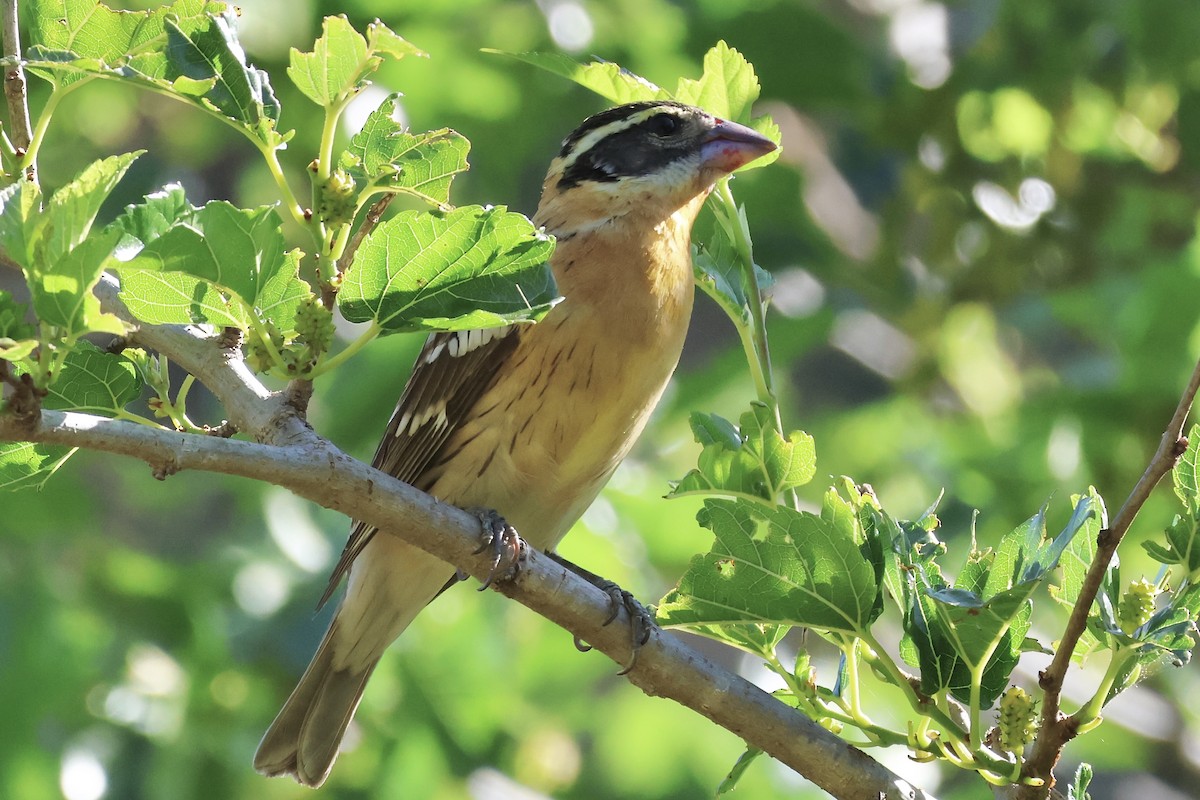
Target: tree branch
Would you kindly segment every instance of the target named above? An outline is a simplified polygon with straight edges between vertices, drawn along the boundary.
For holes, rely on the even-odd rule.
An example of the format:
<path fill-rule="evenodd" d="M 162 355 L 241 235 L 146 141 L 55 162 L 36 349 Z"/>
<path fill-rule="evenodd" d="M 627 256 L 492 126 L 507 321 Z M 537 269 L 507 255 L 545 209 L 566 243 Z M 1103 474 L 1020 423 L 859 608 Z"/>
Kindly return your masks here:
<path fill-rule="evenodd" d="M 1200 362 L 1198 362 L 1149 464 L 1108 528 L 1099 533 L 1096 554 L 1085 577 L 1065 630 L 1051 664 L 1039 676 L 1039 682 L 1044 691 L 1041 725 L 1038 737 L 1021 773 L 1024 778 L 1042 778 L 1046 783 L 1041 787 L 1025 786 L 1019 794 L 1020 798 L 1044 798 L 1054 783 L 1052 771 L 1057 764 L 1063 747 L 1077 735 L 1078 722 L 1072 717 L 1064 717 L 1060 712 L 1062 687 L 1075 649 L 1085 629 L 1090 611 L 1102 584 L 1105 573 L 1121 541 L 1158 482 L 1172 469 L 1188 445 L 1182 431 L 1200 385 Z"/>
<path fill-rule="evenodd" d="M 18 23 L 18 0 L 4 0 L 0 5 L 0 37 L 2 41 L 4 58 L 9 65 L 4 73 L 4 90 L 8 111 L 9 125 L 12 132 L 12 143 L 22 155 L 28 150 L 32 139 L 32 131 L 27 102 L 27 86 L 21 62 L 20 37 Z M 36 180 L 36 174 L 31 163 L 26 176 L 27 180 Z"/>
<path fill-rule="evenodd" d="M 77 413 L 44 411 L 40 421 L 28 427 L 9 415 L 0 416 L 0 438 L 83 448 L 144 459 L 161 475 L 195 468 L 272 482 L 328 508 L 340 511 L 402 538 L 483 579 L 490 571 L 490 557 L 476 553 L 480 532 L 477 517 L 431 497 L 351 457 L 311 431 L 284 446 L 187 434 Z M 836 797 L 928 798 L 870 758 L 738 676 L 710 662 L 674 634 L 662 632 L 642 649 L 629 679 L 648 694 L 668 697 L 692 708 L 808 777 Z M 497 585 L 497 589 L 572 632 L 621 664 L 631 656 L 626 616 L 607 626 L 608 596 L 539 552 L 530 552 L 517 580 Z"/>
<path fill-rule="evenodd" d="M 483 580 L 490 571 L 490 557 L 476 553 L 481 533 L 477 517 L 439 501 L 351 457 L 314 432 L 279 393 L 268 392 L 235 356 L 191 326 L 145 325 L 131 332 L 130 340 L 164 354 L 205 383 L 225 406 L 232 422 L 256 442 L 188 434 L 78 413 L 43 411 L 39 420 L 25 421 L 0 414 L 0 440 L 20 440 L 82 448 L 135 457 L 148 462 L 160 476 L 195 468 L 271 482 L 321 505 L 347 514 L 404 539 Z M 734 673 L 710 662 L 673 632 L 659 632 L 642 649 L 628 679 L 649 695 L 668 697 L 692 709 L 778 759 L 837 798 L 933 799 L 860 751 Z M 517 580 L 496 584 L 496 589 L 571 632 L 622 665 L 630 661 L 629 620 L 623 613 L 613 624 L 605 625 L 610 609 L 609 596 L 539 552 L 530 552 Z M 104 309 L 136 324 L 117 296 L 117 281 L 106 276 L 96 288 Z"/>

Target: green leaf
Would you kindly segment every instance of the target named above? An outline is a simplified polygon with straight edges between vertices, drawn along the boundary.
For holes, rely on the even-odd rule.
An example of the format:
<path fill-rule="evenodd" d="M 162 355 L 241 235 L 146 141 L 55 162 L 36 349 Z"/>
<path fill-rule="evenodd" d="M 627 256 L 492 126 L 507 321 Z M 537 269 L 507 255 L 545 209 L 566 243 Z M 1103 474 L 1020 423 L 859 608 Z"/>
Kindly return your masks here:
<path fill-rule="evenodd" d="M 604 97 L 615 105 L 640 101 L 673 99 L 701 107 L 715 116 L 750 125 L 779 144 L 782 138 L 778 128 L 767 116 L 750 120 L 751 105 L 759 95 L 760 87 L 752 67 L 739 52 L 721 41 L 705 55 L 703 76 L 698 80 L 681 79 L 674 95 L 614 63 L 599 61 L 583 64 L 559 53 L 511 53 L 487 49 L 483 51 L 514 58 L 570 80 Z M 764 158 L 758 159 L 740 169 L 759 168 L 776 160 L 780 154 L 778 149 Z"/>
<path fill-rule="evenodd" d="M 208 324 L 220 327 L 232 326 L 246 331 L 252 323 L 252 315 L 246 307 L 208 282 L 180 272 L 162 272 L 140 270 L 119 271 L 122 299 L 133 316 L 148 324 Z"/>
<path fill-rule="evenodd" d="M 38 341 L 34 339 L 14 339 L 10 337 L 0 336 L 0 360 L 19 362 L 29 357 L 38 346 Z"/>
<path fill-rule="evenodd" d="M 759 82 L 753 68 L 740 52 L 730 47 L 724 41 L 720 41 L 705 54 L 702 77 L 698 80 L 680 79 L 675 95 L 675 100 L 703 108 L 715 116 L 745 124 L 750 123 L 750 109 L 760 92 Z"/>
<path fill-rule="evenodd" d="M 33 261 L 41 261 L 51 265 L 85 240 L 101 206 L 132 164 L 144 151 L 137 151 L 96 161 L 84 169 L 75 179 L 54 192 L 38 219 L 31 255 Z"/>
<path fill-rule="evenodd" d="M 121 355 L 105 352 L 84 340 L 66 355 L 60 371 L 55 377 L 44 402 L 45 408 L 78 411 L 111 416 L 139 397 L 142 389 L 142 382 L 136 366 L 131 360 Z"/>
<path fill-rule="evenodd" d="M 743 496 L 773 502 L 781 493 L 809 482 L 815 471 L 815 448 L 812 438 L 803 432 L 792 432 L 786 440 L 775 430 L 772 412 L 763 404 L 754 401 L 750 411 L 743 414 L 738 428 L 716 415 L 693 415 L 691 421 L 695 439 L 704 446 L 698 460 L 698 466 L 675 485 L 668 497 L 677 497 L 696 494 Z"/>
<path fill-rule="evenodd" d="M 280 138 L 275 128 L 280 112 L 280 106 L 274 95 L 267 73 L 248 64 L 236 34 L 236 12 L 228 9 L 223 15 L 211 17 L 207 27 L 191 29 L 167 20 L 168 41 L 164 71 L 159 72 L 157 62 L 148 77 L 171 81 L 174 89 L 177 78 L 186 78 L 192 81 L 214 81 L 213 86 L 198 98 L 201 104 L 241 124 L 247 131 L 268 145 L 276 145 Z M 182 92 L 184 97 L 195 97 Z"/>
<path fill-rule="evenodd" d="M 40 220 L 42 195 L 39 186 L 32 182 L 21 180 L 0 188 L 0 244 L 11 260 L 23 266 L 31 262 L 33 247 L 38 235 L 37 230 Z"/>
<path fill-rule="evenodd" d="M 720 783 L 716 793 L 718 797 L 728 793 L 734 789 L 737 783 L 748 768 L 764 751 L 754 747 L 748 747 L 738 759 L 727 775 Z"/>
<path fill-rule="evenodd" d="M 120 237 L 117 231 L 105 231 L 89 238 L 44 270 L 35 266 L 25 270 L 35 313 L 43 323 L 61 327 L 68 338 L 73 338 L 88 332 L 124 333 L 125 329 L 119 318 L 102 312 L 99 301 L 92 291 L 107 265 Z"/>
<path fill-rule="evenodd" d="M 287 74 L 302 93 L 318 105 L 328 107 L 340 105 L 364 86 L 366 76 L 376 71 L 383 60 L 380 53 L 398 58 L 408 55 L 426 55 L 377 21 L 368 26 L 369 40 L 355 30 L 344 15 L 325 17 L 322 24 L 322 35 L 315 41 L 313 52 L 305 53 L 295 48 L 291 49 Z"/>
<path fill-rule="evenodd" d="M 76 450 L 24 442 L 0 442 L 0 490 L 14 490 L 28 488 L 40 488 L 49 478 Z"/>
<path fill-rule="evenodd" d="M 616 104 L 650 100 L 670 99 L 669 93 L 643 78 L 611 62 L 597 61 L 581 64 L 567 56 L 557 53 L 510 53 L 485 48 L 483 52 L 507 56 L 569 79 Z"/>
<path fill-rule="evenodd" d="M 105 233 L 88 238 L 93 223 L 101 205 L 141 152 L 107 158 L 92 163 L 73 180 L 56 191 L 42 210 L 40 191 L 32 184 L 22 181 L 0 190 L 0 244 L 13 260 L 21 264 L 31 295 L 35 313 L 43 323 L 60 327 L 64 336 L 73 338 L 91 331 L 122 333 L 124 328 L 115 317 L 101 313 L 98 300 L 91 294 L 119 237 Z"/>
<path fill-rule="evenodd" d="M 443 206 L 448 202 L 451 182 L 454 176 L 468 169 L 467 156 L 471 145 L 466 138 L 449 128 L 415 135 L 405 131 L 393 116 L 399 96 L 395 94 L 388 97 L 367 119 L 361 131 L 353 137 L 348 148 L 339 159 L 339 166 L 371 191 L 386 191 L 410 194 L 436 206 Z"/>
<path fill-rule="evenodd" d="M 198 209 L 187 204 L 179 187 L 171 186 L 130 208 L 111 226 L 123 235 L 118 253 L 122 296 L 131 312 L 144 321 L 154 323 L 203 323 L 247 329 L 259 318 L 276 322 L 281 331 L 291 329 L 296 306 L 311 293 L 308 284 L 298 278 L 299 251 L 285 253 L 280 219 L 274 208 L 240 209 L 220 200 Z"/>
<path fill-rule="evenodd" d="M 854 530 L 854 513 L 832 520 L 783 507 L 767 508 L 756 504 L 726 500 L 707 500 L 697 520 L 717 536 L 711 552 L 695 557 L 678 586 L 665 597 L 657 612 L 657 620 L 666 627 L 684 627 L 751 624 L 801 626 L 854 635 L 865 630 L 873 618 L 878 590 L 874 568 L 860 551 L 861 531 Z"/>
<path fill-rule="evenodd" d="M 236 12 L 225 4 L 187 0 L 150 12 L 115 12 L 91 2 L 62 0 L 37 16 L 35 44 L 29 48 L 27 63 L 31 71 L 63 88 L 90 77 L 130 80 L 169 94 L 235 123 L 242 131 L 266 147 L 278 147 L 290 137 L 275 130 L 280 110 L 266 73 L 248 64 L 236 32 Z"/>
<path fill-rule="evenodd" d="M 722 225 L 716 225 L 706 241 L 693 246 L 693 269 L 698 286 L 724 310 L 738 324 L 747 328 L 752 320 L 749 293 L 742 265 L 727 231 Z M 755 264 L 754 269 L 760 291 L 772 286 L 774 279 L 770 274 Z"/>
<path fill-rule="evenodd" d="M 1200 516 L 1200 425 L 1193 425 L 1187 436 L 1188 446 L 1172 470 L 1172 482 L 1176 494 L 1192 517 Z"/>
<path fill-rule="evenodd" d="M 188 203 L 182 185 L 171 183 L 144 198 L 143 203 L 127 205 L 122 215 L 112 223 L 112 227 L 119 229 L 132 240 L 122 243 L 121 250 L 131 249 L 135 253 L 144 245 L 160 237 L 177 223 L 191 219 L 198 210 Z"/>
<path fill-rule="evenodd" d="M 23 360 L 31 354 L 38 344 L 34 327 L 25 321 L 26 313 L 25 306 L 16 302 L 10 293 L 0 290 L 0 359 L 15 362 Z"/>
<path fill-rule="evenodd" d="M 933 693 L 947 687 L 961 702 L 971 702 L 972 670 L 985 663 L 980 695 L 982 708 L 991 706 L 1008 685 L 1010 675 L 1020 657 L 1025 637 L 1029 629 L 1032 604 L 1028 600 L 1031 588 L 1023 586 L 1001 592 L 984 601 L 972 593 L 954 589 L 946 589 L 928 593 L 921 601 L 933 650 L 932 657 L 938 661 L 930 682 L 927 666 L 928 657 L 922 659 L 922 689 Z"/>
<path fill-rule="evenodd" d="M 961 701 L 970 703 L 974 676 L 981 675 L 980 696 L 984 708 L 991 705 L 1006 688 L 1011 672 L 1018 660 L 1029 628 L 1031 609 L 1030 596 L 1059 561 L 1080 531 L 1086 529 L 1090 520 L 1102 518 L 1103 505 L 1094 491 L 1077 499 L 1072 517 L 1062 532 L 1052 540 L 1045 539 L 1045 506 L 1032 518 L 1006 535 L 993 555 L 977 554 L 956 587 L 951 588 L 933 571 L 907 569 L 904 574 L 909 586 L 905 594 L 911 604 L 905 615 L 906 657 L 915 655 L 921 670 L 922 690 L 933 694 L 947 687 Z"/>
<path fill-rule="evenodd" d="M 355 30 L 344 15 L 325 17 L 322 24 L 322 35 L 316 40 L 312 53 L 304 53 L 295 48 L 291 49 L 287 74 L 302 93 L 320 106 L 333 106 L 343 101 L 345 97 L 359 87 L 363 76 L 374 71 L 382 61 L 379 57 L 370 55 L 366 39 Z"/>
<path fill-rule="evenodd" d="M 396 59 L 400 59 L 406 56 L 428 57 L 428 54 L 401 37 L 377 19 L 367 26 L 367 37 L 369 49 L 373 51 L 386 54 Z"/>
<path fill-rule="evenodd" d="M 222 12 L 227 5 L 223 2 L 207 2 L 203 0 L 181 0 L 147 11 L 117 11 L 93 0 L 44 0 L 34 4 L 31 24 L 32 44 L 28 53 L 31 69 L 40 76 L 63 87 L 86 76 L 72 66 L 72 62 L 89 62 L 96 71 L 104 67 L 115 67 L 133 53 L 160 51 L 166 44 L 165 23 L 169 17 L 180 23 L 192 23 Z"/>
<path fill-rule="evenodd" d="M 1102 530 L 1108 526 L 1107 513 L 1102 499 L 1093 487 L 1089 487 L 1088 495 L 1072 497 L 1078 510 L 1085 498 L 1090 500 L 1095 512 L 1087 517 L 1078 535 L 1074 537 L 1060 559 L 1062 571 L 1057 587 L 1052 590 L 1052 597 L 1058 602 L 1069 607 L 1074 606 L 1084 582 L 1085 576 L 1095 557 L 1097 545 L 1097 538 Z"/>
<path fill-rule="evenodd" d="M 812 437 L 801 431 L 791 431 L 786 440 L 775 428 L 776 421 L 768 406 L 758 402 L 751 402 L 751 411 L 742 416 L 740 430 L 747 447 L 761 463 L 768 482 L 775 496 L 810 482 L 815 473 L 816 461 L 815 444 Z"/>
<path fill-rule="evenodd" d="M 1068 800 L 1090 800 L 1090 795 L 1087 789 L 1093 777 L 1093 769 L 1091 765 L 1084 762 L 1079 765 L 1074 776 L 1072 784 L 1068 788 Z"/>
<path fill-rule="evenodd" d="M 487 208 L 470 205 L 445 214 L 405 211 L 379 225 L 361 244 L 337 299 L 343 314 L 349 321 L 378 323 L 385 333 L 424 330 L 449 330 L 493 327 L 519 321 L 540 319 L 557 301 L 554 280 L 547 263 L 553 249 L 553 240 L 534 228 L 526 218 L 501 207 Z"/>

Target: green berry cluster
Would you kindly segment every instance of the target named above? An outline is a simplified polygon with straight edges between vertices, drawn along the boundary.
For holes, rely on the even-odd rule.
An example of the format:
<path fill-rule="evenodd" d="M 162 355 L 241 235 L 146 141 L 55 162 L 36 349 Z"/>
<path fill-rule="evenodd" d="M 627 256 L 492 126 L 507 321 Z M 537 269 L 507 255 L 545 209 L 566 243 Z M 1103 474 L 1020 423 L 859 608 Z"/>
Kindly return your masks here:
<path fill-rule="evenodd" d="M 332 173 L 319 190 L 318 217 L 329 226 L 334 227 L 351 222 L 357 205 L 357 191 L 354 179 L 345 171 L 338 169 Z"/>
<path fill-rule="evenodd" d="M 271 351 L 258 336 L 251 335 L 247 337 L 244 350 L 245 364 L 256 372 L 261 373 L 270 371 L 274 365 Z M 261 333 L 268 337 L 277 353 L 284 347 L 285 341 L 283 333 L 271 321 L 265 321 L 260 328 Z"/>
<path fill-rule="evenodd" d="M 1020 687 L 1013 686 L 1006 690 L 1000 701 L 997 723 L 1001 747 L 1007 752 L 1020 753 L 1034 739 L 1038 727 L 1036 715 L 1037 704 L 1030 694 Z"/>
<path fill-rule="evenodd" d="M 316 295 L 310 294 L 308 298 L 297 307 L 294 318 L 294 332 L 286 336 L 273 322 L 265 321 L 259 329 L 270 338 L 271 347 L 267 346 L 259 336 L 248 337 L 245 349 L 245 361 L 250 368 L 258 372 L 267 372 L 279 365 L 288 376 L 295 377 L 306 376 L 332 344 L 335 330 L 332 313 L 320 301 Z M 279 364 L 273 359 L 272 350 L 278 354 Z"/>
<path fill-rule="evenodd" d="M 1155 611 L 1155 601 L 1160 591 L 1158 585 L 1143 578 L 1137 581 L 1133 581 L 1120 599 L 1118 614 L 1118 623 L 1122 631 L 1129 635 L 1133 635 L 1136 630 L 1148 621 Z"/>

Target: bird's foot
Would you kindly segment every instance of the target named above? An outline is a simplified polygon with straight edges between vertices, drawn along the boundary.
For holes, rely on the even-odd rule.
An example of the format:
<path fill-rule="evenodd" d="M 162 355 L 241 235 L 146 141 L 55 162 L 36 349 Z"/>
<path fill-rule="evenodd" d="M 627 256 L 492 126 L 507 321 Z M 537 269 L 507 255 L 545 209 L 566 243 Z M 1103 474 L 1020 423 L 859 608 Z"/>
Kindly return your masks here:
<path fill-rule="evenodd" d="M 646 644 L 657 627 L 653 614 L 646 608 L 629 592 L 610 580 L 601 577 L 571 562 L 555 553 L 551 552 L 546 554 L 561 565 L 583 578 L 606 594 L 609 598 L 610 606 L 609 615 L 602 624 L 606 626 L 616 620 L 621 609 L 625 610 L 630 620 L 630 638 L 631 658 L 618 674 L 624 675 L 630 672 L 636 665 L 641 648 Z M 593 649 L 576 635 L 574 641 L 576 648 L 582 652 Z"/>
<path fill-rule="evenodd" d="M 491 509 L 470 509 L 481 521 L 483 530 L 480 547 L 473 553 L 478 554 L 490 549 L 492 557 L 489 573 L 478 590 L 485 591 L 494 581 L 506 581 L 515 579 L 519 573 L 523 562 L 526 545 L 517 532 L 499 513 Z"/>

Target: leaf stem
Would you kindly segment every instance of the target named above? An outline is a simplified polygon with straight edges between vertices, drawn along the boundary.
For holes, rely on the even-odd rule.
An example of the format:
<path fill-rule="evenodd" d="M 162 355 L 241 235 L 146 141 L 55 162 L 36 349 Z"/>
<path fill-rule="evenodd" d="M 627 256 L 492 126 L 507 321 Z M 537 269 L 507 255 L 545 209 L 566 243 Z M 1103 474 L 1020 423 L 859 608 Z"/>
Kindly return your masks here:
<path fill-rule="evenodd" d="M 337 368 L 354 356 L 381 333 L 382 327 L 376 322 L 372 322 L 368 328 L 356 339 L 335 355 L 325 360 L 312 369 L 308 377 L 313 379 Z"/>
<path fill-rule="evenodd" d="M 766 325 L 766 305 L 755 268 L 752 243 L 745 215 L 739 207 L 730 187 L 730 178 L 726 177 L 717 182 L 714 192 L 719 220 L 729 233 L 741 265 L 746 288 L 748 310 L 750 315 L 749 327 L 742 321 L 734 320 L 756 387 L 759 400 L 767 406 L 772 415 L 776 430 L 783 439 L 787 437 L 775 388 Z M 798 510 L 799 506 L 798 496 L 793 488 L 785 492 L 789 506 Z"/>
<path fill-rule="evenodd" d="M 278 157 L 278 150 L 265 143 L 254 140 L 264 159 L 271 174 L 284 200 L 284 204 L 295 221 L 303 227 L 310 228 L 311 222 L 292 190 L 284 173 Z"/>
<path fill-rule="evenodd" d="M 1137 657 L 1136 651 L 1132 648 L 1122 646 L 1114 652 L 1103 677 L 1092 697 L 1071 716 L 1081 729 L 1099 718 L 1105 701 L 1120 672 L 1125 668 L 1129 661 Z"/>
<path fill-rule="evenodd" d="M 37 168 L 36 163 L 38 153 L 46 135 L 49 125 L 57 106 L 68 93 L 90 81 L 86 79 L 73 84 L 69 88 L 53 91 L 48 98 L 40 113 L 30 141 L 24 153 L 19 162 L 19 166 L 29 181 L 36 181 Z"/>
<path fill-rule="evenodd" d="M 908 675 L 903 672 L 869 630 L 864 630 L 856 633 L 869 649 L 861 655 L 864 660 L 887 675 L 891 683 L 901 690 L 911 707 L 917 714 L 931 718 L 941 729 L 941 737 L 947 737 L 960 745 L 967 741 L 968 735 L 947 713 L 933 704 L 922 700 L 917 694 Z"/>

